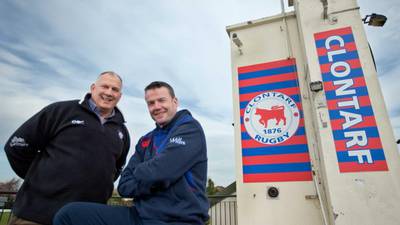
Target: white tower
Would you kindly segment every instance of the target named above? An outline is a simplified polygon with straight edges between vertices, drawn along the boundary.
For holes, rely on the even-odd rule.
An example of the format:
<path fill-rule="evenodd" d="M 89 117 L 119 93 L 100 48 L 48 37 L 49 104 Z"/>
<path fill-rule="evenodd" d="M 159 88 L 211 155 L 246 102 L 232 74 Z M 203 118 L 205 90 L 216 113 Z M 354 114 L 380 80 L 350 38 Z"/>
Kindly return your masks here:
<path fill-rule="evenodd" d="M 295 11 L 226 27 L 231 41 L 232 74 L 235 121 L 235 138 L 238 215 L 238 225 L 373 225 L 380 224 L 391 225 L 400 224 L 400 159 L 377 77 L 375 69 L 356 0 L 294 0 Z"/>

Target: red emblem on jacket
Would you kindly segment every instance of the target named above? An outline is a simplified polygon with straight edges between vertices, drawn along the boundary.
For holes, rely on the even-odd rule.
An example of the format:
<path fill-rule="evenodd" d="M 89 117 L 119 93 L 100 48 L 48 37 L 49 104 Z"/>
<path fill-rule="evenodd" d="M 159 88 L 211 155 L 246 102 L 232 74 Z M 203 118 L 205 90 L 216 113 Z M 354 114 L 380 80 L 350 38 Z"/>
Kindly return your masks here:
<path fill-rule="evenodd" d="M 149 138 L 145 138 L 143 139 L 142 139 L 141 143 L 141 147 L 144 148 L 148 147 L 150 143 L 150 139 Z"/>

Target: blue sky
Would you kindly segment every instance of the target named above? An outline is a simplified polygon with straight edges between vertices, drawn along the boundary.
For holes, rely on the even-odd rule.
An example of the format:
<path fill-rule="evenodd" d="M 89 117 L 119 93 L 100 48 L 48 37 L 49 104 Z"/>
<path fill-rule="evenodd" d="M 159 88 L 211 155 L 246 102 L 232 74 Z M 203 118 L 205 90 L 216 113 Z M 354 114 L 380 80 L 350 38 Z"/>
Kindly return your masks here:
<path fill-rule="evenodd" d="M 0 6 L 0 95 L 3 96 L 0 114 L 0 142 L 3 146 L 13 131 L 32 115 L 51 102 L 72 99 L 79 99 L 88 91 L 91 83 L 101 71 L 114 70 L 124 78 L 124 93 L 119 106 L 127 119 L 133 143 L 142 135 L 153 128 L 154 124 L 148 114 L 143 98 L 143 87 L 153 80 L 163 80 L 173 84 L 182 108 L 189 108 L 203 125 L 207 136 L 209 161 L 209 176 L 219 185 L 227 185 L 235 179 L 234 162 L 231 88 L 230 45 L 225 26 L 280 13 L 280 0 L 253 1 L 225 0 L 214 1 L 210 0 L 196 1 L 191 0 L 147 1 L 112 1 L 100 0 L 72 1 L 55 1 L 45 0 L 37 2 L 21 0 L 2 0 Z M 381 1 L 359 0 L 362 16 L 373 12 L 385 14 L 388 18 L 387 24 L 382 28 L 365 27 L 377 63 L 379 78 L 396 137 L 400 139 L 400 104 L 399 97 L 400 51 L 400 15 L 400 2 L 393 0 Z M 4 181 L 16 176 L 12 171 L 3 151 L 0 151 L 0 181 Z"/>

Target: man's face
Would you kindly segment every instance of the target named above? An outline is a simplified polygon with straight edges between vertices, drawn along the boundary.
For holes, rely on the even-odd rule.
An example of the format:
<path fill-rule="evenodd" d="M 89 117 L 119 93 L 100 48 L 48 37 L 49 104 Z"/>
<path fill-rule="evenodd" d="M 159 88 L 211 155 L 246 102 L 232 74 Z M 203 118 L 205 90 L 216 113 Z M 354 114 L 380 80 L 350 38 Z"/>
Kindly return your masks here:
<path fill-rule="evenodd" d="M 149 112 L 152 118 L 156 123 L 162 127 L 168 124 L 173 118 L 177 112 L 178 102 L 177 98 L 173 98 L 166 87 L 162 87 L 160 88 L 150 89 L 145 92 L 145 98 Z"/>
<path fill-rule="evenodd" d="M 102 114 L 106 115 L 112 112 L 112 111 L 120 99 L 122 94 L 121 93 L 121 82 L 119 78 L 113 75 L 106 74 L 101 76 L 95 83 L 91 85 L 91 94 L 92 98 L 96 105 L 99 109 Z"/>

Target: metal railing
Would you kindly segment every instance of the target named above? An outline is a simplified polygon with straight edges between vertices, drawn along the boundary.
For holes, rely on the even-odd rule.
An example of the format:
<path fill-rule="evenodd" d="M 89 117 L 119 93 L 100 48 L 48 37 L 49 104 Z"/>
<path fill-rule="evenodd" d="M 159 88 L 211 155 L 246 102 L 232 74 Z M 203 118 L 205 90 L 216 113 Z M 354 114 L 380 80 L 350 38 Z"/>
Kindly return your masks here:
<path fill-rule="evenodd" d="M 237 225 L 237 212 L 236 195 L 211 195 L 213 196 L 208 196 L 210 204 L 209 213 L 210 218 L 207 224 L 210 225 Z M 4 225 L 8 224 L 10 217 L 13 205 L 17 192 L 4 191 L 0 191 L 0 225 Z M 132 204 L 132 200 L 114 196 L 109 199 L 108 205 L 129 206 L 133 205 Z"/>
<path fill-rule="evenodd" d="M 208 196 L 210 202 L 209 215 L 210 217 L 208 223 L 210 225 L 237 225 L 237 210 L 236 195 L 215 195 L 211 196 Z"/>
<path fill-rule="evenodd" d="M 9 218 L 10 220 L 11 210 L 16 196 L 16 192 L 8 191 L 0 191 L 0 225 L 4 225 L 8 224 Z"/>

